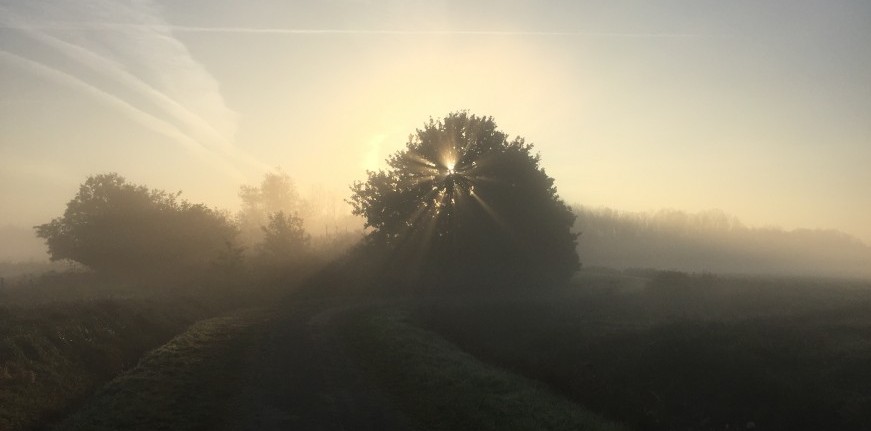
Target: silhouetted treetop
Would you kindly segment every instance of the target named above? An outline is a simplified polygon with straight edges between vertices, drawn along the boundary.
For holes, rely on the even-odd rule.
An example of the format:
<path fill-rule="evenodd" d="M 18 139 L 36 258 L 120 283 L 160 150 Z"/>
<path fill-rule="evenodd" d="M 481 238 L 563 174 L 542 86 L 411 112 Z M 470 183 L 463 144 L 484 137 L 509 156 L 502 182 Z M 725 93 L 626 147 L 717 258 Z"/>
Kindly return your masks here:
<path fill-rule="evenodd" d="M 409 138 L 405 148 L 387 159 L 388 169 L 368 173 L 367 181 L 353 183 L 350 202 L 355 214 L 363 216 L 371 229 L 369 243 L 390 253 L 389 271 L 403 274 L 407 280 L 454 286 L 484 287 L 511 284 L 547 284 L 566 281 L 579 266 L 575 246 L 576 236 L 570 232 L 574 217 L 569 207 L 558 197 L 553 181 L 539 165 L 539 156 L 532 153 L 533 146 L 519 137 L 512 139 L 497 129 L 492 117 L 480 117 L 463 112 L 449 114 L 442 121 L 431 120 Z"/>

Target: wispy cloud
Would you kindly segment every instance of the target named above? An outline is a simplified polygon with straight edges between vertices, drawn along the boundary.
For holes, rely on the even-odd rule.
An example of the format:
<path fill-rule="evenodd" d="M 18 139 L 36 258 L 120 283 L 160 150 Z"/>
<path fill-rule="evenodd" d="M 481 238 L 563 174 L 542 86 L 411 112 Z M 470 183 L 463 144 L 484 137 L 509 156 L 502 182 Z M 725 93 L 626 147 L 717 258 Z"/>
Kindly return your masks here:
<path fill-rule="evenodd" d="M 340 34 L 357 35 L 457 35 L 480 36 L 566 36 L 604 38 L 691 38 L 701 36 L 694 33 L 649 33 L 613 32 L 556 31 L 494 30 L 401 30 L 339 29 L 307 29 L 273 28 L 221 27 L 179 26 L 172 26 L 173 32 L 202 33 L 262 34 L 289 35 L 319 35 Z"/>
<path fill-rule="evenodd" d="M 679 32 L 608 32 L 572 31 L 503 30 L 474 30 L 452 29 L 443 30 L 409 29 L 376 29 L 298 28 L 203 26 L 170 25 L 166 27 L 174 33 L 199 33 L 265 35 L 364 35 L 437 36 L 441 35 L 453 36 L 554 36 L 596 38 L 689 38 L 712 37 L 729 37 L 723 34 Z M 78 30 L 93 29 L 116 30 L 136 28 L 145 26 L 129 23 L 91 22 L 74 24 L 67 23 L 61 24 L 55 23 L 42 26 L 42 30 Z M 19 28 L 7 24 L 4 28 Z"/>
<path fill-rule="evenodd" d="M 227 172 L 234 175 L 238 174 L 233 167 L 221 160 L 215 160 L 214 154 L 204 148 L 200 142 L 190 137 L 172 124 L 141 109 L 119 97 L 105 91 L 73 75 L 7 51 L 0 50 L 0 59 L 41 76 L 46 79 L 76 90 L 118 111 L 137 123 L 153 131 L 172 139 L 194 153 L 222 165 Z"/>
<path fill-rule="evenodd" d="M 20 3 L 4 2 L 0 5 L 0 27 L 16 30 L 31 42 L 23 47 L 12 46 L 0 55 L 4 60 L 32 70 L 49 79 L 73 87 L 94 98 L 115 108 L 143 126 L 169 137 L 200 156 L 211 154 L 210 159 L 225 159 L 224 165 L 241 161 L 259 167 L 264 165 L 235 149 L 233 141 L 237 128 L 237 114 L 226 106 L 217 81 L 207 70 L 192 57 L 186 46 L 174 37 L 172 28 L 162 18 L 158 9 L 150 1 L 120 2 L 108 0 L 25 2 Z M 38 50 L 26 49 L 34 43 Z M 108 35 L 103 31 L 110 28 L 113 32 Z"/>

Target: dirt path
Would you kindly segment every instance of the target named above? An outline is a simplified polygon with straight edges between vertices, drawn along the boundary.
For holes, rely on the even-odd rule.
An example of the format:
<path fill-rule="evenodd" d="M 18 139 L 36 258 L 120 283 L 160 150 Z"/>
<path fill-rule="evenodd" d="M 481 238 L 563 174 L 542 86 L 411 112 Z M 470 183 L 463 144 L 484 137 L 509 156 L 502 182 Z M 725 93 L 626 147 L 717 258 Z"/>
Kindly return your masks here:
<path fill-rule="evenodd" d="M 259 334 L 262 338 L 255 348 L 249 351 L 243 363 L 245 385 L 228 405 L 225 430 L 409 430 L 408 423 L 401 414 L 380 391 L 369 382 L 345 353 L 341 343 L 329 330 L 332 317 L 344 309 L 342 305 L 309 304 L 292 307 L 292 312 L 277 315 L 266 330 Z"/>
<path fill-rule="evenodd" d="M 137 367 L 112 381 L 57 428 L 64 430 L 150 430 L 154 429 L 197 430 L 404 430 L 411 428 L 402 415 L 344 353 L 342 344 L 329 330 L 332 317 L 344 307 L 340 304 L 302 303 L 259 312 L 259 318 L 227 319 L 199 324 L 148 356 Z"/>

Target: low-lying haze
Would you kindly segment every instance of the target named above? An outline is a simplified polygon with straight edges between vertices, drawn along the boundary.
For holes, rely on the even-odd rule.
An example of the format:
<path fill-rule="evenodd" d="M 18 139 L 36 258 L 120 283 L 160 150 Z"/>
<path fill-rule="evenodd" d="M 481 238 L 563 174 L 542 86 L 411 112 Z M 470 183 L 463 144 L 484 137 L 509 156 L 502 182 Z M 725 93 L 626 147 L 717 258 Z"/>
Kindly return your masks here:
<path fill-rule="evenodd" d="M 168 190 L 182 190 L 188 199 L 235 211 L 240 184 L 255 184 L 268 168 L 280 166 L 307 191 L 312 184 L 341 198 L 366 169 L 376 169 L 427 119 L 460 109 L 495 117 L 500 129 L 532 141 L 566 202 L 636 211 L 677 208 L 693 212 L 719 207 L 750 225 L 837 229 L 871 242 L 871 193 L 871 83 L 871 5 L 861 2 L 753 2 L 673 1 L 654 9 L 647 1 L 595 2 L 374 2 L 343 0 L 305 5 L 293 2 L 261 8 L 258 2 L 202 1 L 1 1 L 0 17 L 0 226 L 30 227 L 58 216 L 88 174 L 116 171 L 138 183 Z"/>

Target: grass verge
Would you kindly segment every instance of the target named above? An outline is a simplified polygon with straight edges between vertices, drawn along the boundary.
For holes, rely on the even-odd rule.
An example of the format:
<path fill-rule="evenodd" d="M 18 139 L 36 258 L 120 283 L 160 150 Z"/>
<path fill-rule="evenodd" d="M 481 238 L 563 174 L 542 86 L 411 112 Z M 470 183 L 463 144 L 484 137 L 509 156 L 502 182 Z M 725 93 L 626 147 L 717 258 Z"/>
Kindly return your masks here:
<path fill-rule="evenodd" d="M 588 408 L 639 430 L 713 430 L 754 428 L 770 430 L 867 430 L 871 415 L 871 284 L 817 280 L 732 278 L 664 272 L 642 290 L 601 289 L 585 284 L 565 291 L 541 292 L 536 296 L 504 296 L 489 298 L 456 298 L 449 301 L 422 304 L 414 311 L 414 320 L 481 359 L 547 384 L 550 388 Z"/>
<path fill-rule="evenodd" d="M 68 303 L 46 304 L 34 307 L 0 307 L 0 430 L 24 430 L 41 428 L 59 419 L 90 393 L 120 372 L 133 366 L 144 353 L 165 342 L 195 320 L 202 318 L 210 312 L 196 302 L 179 300 L 169 303 L 153 300 L 98 300 Z"/>
<path fill-rule="evenodd" d="M 608 421 L 554 394 L 538 383 L 484 364 L 434 333 L 424 330 L 409 323 L 401 311 L 374 310 L 351 312 L 338 322 L 338 329 L 355 357 L 421 430 L 621 430 L 621 426 Z"/>
<path fill-rule="evenodd" d="M 265 318 L 265 313 L 258 311 L 246 311 L 198 322 L 187 331 L 145 356 L 134 369 L 116 378 L 98 391 L 85 405 L 56 428 L 63 431 L 84 430 L 92 431 L 111 430 L 156 430 L 161 429 L 184 430 L 207 430 L 216 428 L 224 418 L 214 413 L 223 411 L 222 405 L 240 386 L 238 367 L 248 342 L 256 338 L 243 336 L 248 332 L 256 330 Z"/>

